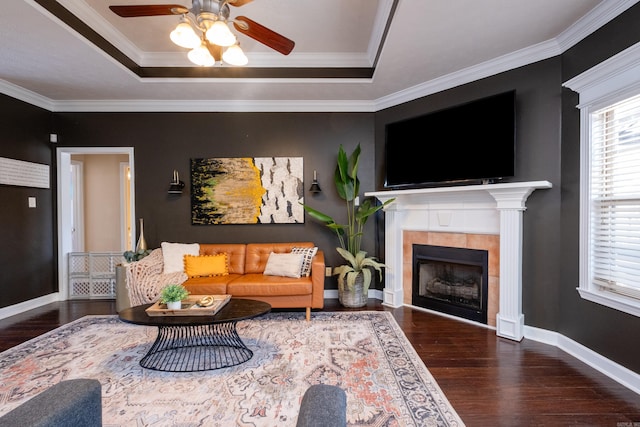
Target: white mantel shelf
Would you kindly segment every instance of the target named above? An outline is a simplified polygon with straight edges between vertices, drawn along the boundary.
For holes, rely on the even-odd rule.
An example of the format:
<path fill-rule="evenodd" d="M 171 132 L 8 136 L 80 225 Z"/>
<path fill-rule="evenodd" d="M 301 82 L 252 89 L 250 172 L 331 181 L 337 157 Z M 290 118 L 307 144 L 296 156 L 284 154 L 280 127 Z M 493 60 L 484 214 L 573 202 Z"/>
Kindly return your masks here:
<path fill-rule="evenodd" d="M 382 203 L 395 198 L 394 202 L 385 207 L 385 264 L 389 266 L 385 270 L 384 304 L 394 307 L 403 306 L 403 282 L 402 235 L 404 230 L 491 234 L 500 234 L 500 300 L 496 323 L 497 335 L 519 341 L 524 337 L 524 317 L 522 310 L 522 216 L 526 206 L 526 200 L 535 189 L 549 189 L 553 185 L 547 181 L 532 181 L 508 183 L 368 192 L 364 196 L 377 197 Z"/>

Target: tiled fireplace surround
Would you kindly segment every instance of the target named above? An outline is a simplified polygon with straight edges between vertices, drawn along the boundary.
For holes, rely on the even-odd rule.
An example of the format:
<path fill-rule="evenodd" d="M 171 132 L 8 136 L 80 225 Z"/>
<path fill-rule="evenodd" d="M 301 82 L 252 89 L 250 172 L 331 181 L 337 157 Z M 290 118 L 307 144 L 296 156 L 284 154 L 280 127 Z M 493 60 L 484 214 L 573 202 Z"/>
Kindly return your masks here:
<path fill-rule="evenodd" d="M 413 252 L 412 248 L 413 244 L 429 245 L 462 248 L 488 250 L 488 279 L 487 325 L 496 327 L 495 319 L 497 314 L 499 291 L 499 236 L 490 234 L 477 234 L 419 231 L 412 230 L 404 230 L 402 234 L 402 274 L 403 304 L 412 305 L 413 260 L 412 256 Z"/>
<path fill-rule="evenodd" d="M 537 189 L 551 188 L 549 181 L 530 182 L 461 186 L 375 192 L 366 193 L 365 196 L 374 196 L 383 202 L 395 197 L 394 202 L 385 208 L 385 255 L 384 304 L 394 307 L 412 304 L 412 244 L 422 244 L 487 250 L 489 255 L 488 325 L 496 328 L 497 335 L 519 341 L 523 338 L 524 318 L 522 311 L 522 215 L 526 208 L 525 203 L 530 194 Z"/>

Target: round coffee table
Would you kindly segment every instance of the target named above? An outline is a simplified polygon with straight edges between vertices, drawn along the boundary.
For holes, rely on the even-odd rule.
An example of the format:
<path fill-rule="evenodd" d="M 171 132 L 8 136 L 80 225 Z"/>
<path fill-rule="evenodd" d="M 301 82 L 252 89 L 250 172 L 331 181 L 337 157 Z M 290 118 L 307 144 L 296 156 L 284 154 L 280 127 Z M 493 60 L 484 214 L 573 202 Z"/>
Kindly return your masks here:
<path fill-rule="evenodd" d="M 136 306 L 119 311 L 119 318 L 126 323 L 159 327 L 157 338 L 147 353 L 139 362 L 142 367 L 155 370 L 174 372 L 191 372 L 218 369 L 238 365 L 251 359 L 253 353 L 243 342 L 237 333 L 236 326 L 238 321 L 252 318 L 268 313 L 271 309 L 271 305 L 262 301 L 232 298 L 219 312 L 211 316 L 149 316 L 145 310 L 153 304 Z"/>

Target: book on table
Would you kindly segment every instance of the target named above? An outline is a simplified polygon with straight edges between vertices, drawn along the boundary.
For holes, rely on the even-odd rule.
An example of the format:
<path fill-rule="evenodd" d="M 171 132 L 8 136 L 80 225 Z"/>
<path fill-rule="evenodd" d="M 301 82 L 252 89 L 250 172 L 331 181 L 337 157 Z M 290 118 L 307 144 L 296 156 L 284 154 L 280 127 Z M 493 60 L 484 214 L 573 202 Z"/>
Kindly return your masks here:
<path fill-rule="evenodd" d="M 226 294 L 224 295 L 190 295 L 184 300 L 182 302 L 180 309 L 168 309 L 166 304 L 162 303 L 159 300 L 145 310 L 149 316 L 192 316 L 205 315 L 210 316 L 215 314 L 227 304 L 231 298 L 231 295 Z M 214 301 L 209 305 L 197 304 L 207 297 L 211 297 Z"/>

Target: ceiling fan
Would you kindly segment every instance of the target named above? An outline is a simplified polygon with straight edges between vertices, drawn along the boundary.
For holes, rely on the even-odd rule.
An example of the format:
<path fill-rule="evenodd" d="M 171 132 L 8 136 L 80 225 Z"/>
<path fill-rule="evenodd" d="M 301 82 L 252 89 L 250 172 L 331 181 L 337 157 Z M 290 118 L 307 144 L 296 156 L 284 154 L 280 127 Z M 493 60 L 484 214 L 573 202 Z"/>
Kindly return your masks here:
<path fill-rule="evenodd" d="M 217 62 L 224 61 L 232 65 L 244 65 L 249 61 L 240 48 L 237 39 L 230 30 L 228 24 L 230 13 L 230 6 L 239 7 L 251 2 L 253 0 L 192 0 L 191 8 L 177 4 L 129 5 L 109 6 L 109 9 L 119 16 L 125 18 L 170 15 L 181 15 L 180 22 L 170 34 L 171 40 L 179 46 L 191 49 L 188 55 L 189 59 L 197 65 L 210 66 Z M 237 16 L 231 20 L 235 29 L 239 32 L 246 35 L 284 55 L 288 55 L 293 49 L 295 45 L 293 41 L 244 16 Z"/>

